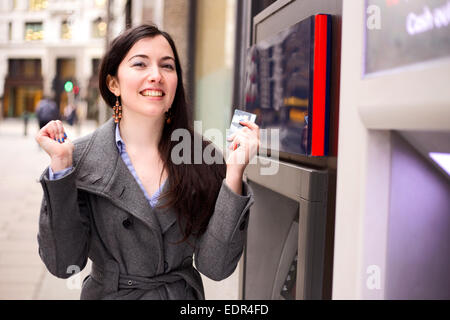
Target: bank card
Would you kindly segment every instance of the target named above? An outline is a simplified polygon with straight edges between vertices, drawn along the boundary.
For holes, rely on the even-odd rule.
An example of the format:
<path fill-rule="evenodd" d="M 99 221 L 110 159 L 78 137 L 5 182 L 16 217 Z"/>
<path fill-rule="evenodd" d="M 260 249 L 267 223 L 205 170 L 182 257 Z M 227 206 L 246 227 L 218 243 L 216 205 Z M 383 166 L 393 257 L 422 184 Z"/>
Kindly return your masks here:
<path fill-rule="evenodd" d="M 238 122 L 242 121 L 249 121 L 254 123 L 256 119 L 256 114 L 251 113 L 237 109 L 235 109 L 233 117 L 231 123 L 229 131 L 227 136 L 229 136 L 238 130 L 245 127 Z M 232 141 L 227 141 L 227 148 L 228 148 L 231 142 Z"/>

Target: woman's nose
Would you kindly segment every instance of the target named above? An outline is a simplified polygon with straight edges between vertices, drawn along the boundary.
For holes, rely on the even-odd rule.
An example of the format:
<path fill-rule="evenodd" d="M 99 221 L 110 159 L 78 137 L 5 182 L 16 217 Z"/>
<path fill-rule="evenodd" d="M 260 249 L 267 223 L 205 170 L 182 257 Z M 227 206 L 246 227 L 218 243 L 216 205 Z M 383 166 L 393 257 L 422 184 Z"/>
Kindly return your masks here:
<path fill-rule="evenodd" d="M 159 67 L 154 67 L 150 69 L 148 76 L 148 80 L 151 82 L 157 82 L 157 83 L 161 82 L 162 77 L 160 72 Z"/>

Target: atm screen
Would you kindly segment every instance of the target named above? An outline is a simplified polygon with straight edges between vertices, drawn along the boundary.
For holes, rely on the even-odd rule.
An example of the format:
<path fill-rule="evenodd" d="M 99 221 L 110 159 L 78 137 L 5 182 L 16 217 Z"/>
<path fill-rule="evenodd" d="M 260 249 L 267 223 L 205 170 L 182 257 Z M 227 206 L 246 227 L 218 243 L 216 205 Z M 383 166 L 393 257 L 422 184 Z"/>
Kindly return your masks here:
<path fill-rule="evenodd" d="M 450 56 L 450 1 L 446 0 L 366 0 L 365 11 L 365 51 L 364 74 L 370 74 L 390 70 L 422 62 Z"/>
<path fill-rule="evenodd" d="M 314 156 L 326 156 L 328 152 L 329 110 L 329 87 L 331 20 L 329 15 L 319 14 L 303 20 L 289 28 L 268 39 L 261 41 L 249 48 L 247 55 L 245 83 L 245 108 L 247 112 L 256 113 L 260 128 L 267 129 L 267 138 L 262 135 L 261 140 L 263 146 L 269 146 L 265 149 L 274 149 L 287 153 Z M 278 131 L 279 139 L 273 139 L 272 130 Z M 272 142 L 275 140 L 279 144 L 275 146 Z"/>

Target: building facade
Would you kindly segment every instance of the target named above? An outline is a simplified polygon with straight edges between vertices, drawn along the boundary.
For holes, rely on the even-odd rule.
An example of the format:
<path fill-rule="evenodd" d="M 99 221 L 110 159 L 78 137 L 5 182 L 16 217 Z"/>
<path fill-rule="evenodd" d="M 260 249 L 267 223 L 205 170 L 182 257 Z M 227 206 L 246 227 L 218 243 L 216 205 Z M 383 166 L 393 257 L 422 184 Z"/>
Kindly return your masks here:
<path fill-rule="evenodd" d="M 25 0 L 2 1 L 0 8 L 0 94 L 3 98 L 3 117 L 14 117 L 21 116 L 25 111 L 33 112 L 37 103 L 44 95 L 55 98 L 62 113 L 66 105 L 76 97 L 83 100 L 92 98 L 89 91 L 104 49 L 104 40 L 106 29 L 106 21 L 105 0 L 90 1 L 56 0 L 51 1 Z M 75 89 L 72 93 L 64 91 L 64 84 L 68 81 L 72 81 Z"/>

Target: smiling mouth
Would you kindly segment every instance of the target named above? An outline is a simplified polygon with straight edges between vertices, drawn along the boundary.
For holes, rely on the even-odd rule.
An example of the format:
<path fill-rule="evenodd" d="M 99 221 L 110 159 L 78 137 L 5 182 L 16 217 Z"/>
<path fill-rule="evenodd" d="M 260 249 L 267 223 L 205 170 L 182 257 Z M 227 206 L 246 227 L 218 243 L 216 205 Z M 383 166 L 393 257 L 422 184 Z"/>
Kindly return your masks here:
<path fill-rule="evenodd" d="M 139 93 L 144 96 L 157 97 L 161 97 L 165 95 L 163 91 L 159 90 L 144 90 Z"/>

